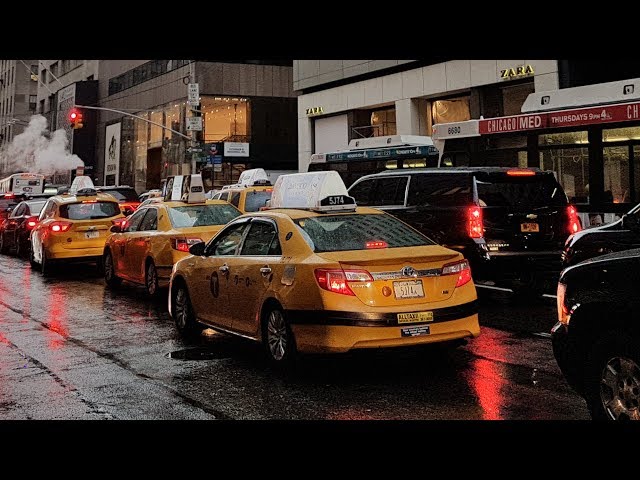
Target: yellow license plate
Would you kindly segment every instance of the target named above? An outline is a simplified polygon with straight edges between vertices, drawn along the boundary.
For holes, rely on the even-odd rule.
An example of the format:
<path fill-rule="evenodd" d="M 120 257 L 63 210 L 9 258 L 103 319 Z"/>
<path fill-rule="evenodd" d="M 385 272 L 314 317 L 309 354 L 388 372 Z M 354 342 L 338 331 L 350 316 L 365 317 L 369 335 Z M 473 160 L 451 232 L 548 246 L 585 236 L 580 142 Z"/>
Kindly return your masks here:
<path fill-rule="evenodd" d="M 424 322 L 428 322 L 433 321 L 433 312 L 430 311 L 428 312 L 401 313 L 397 314 L 398 324 L 419 323 Z"/>
<path fill-rule="evenodd" d="M 537 223 L 522 223 L 521 226 L 521 231 L 524 232 L 539 232 L 539 224 Z"/>

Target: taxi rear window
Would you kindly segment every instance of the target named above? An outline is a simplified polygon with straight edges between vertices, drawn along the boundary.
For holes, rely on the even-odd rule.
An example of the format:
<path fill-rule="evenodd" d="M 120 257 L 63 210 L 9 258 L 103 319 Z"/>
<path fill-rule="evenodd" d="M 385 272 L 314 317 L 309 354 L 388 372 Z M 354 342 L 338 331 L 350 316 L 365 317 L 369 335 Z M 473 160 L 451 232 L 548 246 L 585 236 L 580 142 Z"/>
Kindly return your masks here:
<path fill-rule="evenodd" d="M 118 204 L 114 202 L 100 201 L 95 202 L 83 202 L 59 205 L 59 217 L 71 220 L 84 220 L 109 218 L 120 214 L 120 208 Z"/>
<path fill-rule="evenodd" d="M 266 201 L 270 199 L 273 192 L 269 190 L 259 191 L 253 190 L 255 191 L 247 191 L 245 198 L 245 206 L 244 210 L 247 212 L 256 212 L 262 207 L 266 206 Z"/>
<path fill-rule="evenodd" d="M 385 214 L 361 214 L 359 215 L 327 215 L 296 220 L 295 222 L 302 232 L 304 237 L 316 253 L 326 252 L 369 249 L 372 243 L 382 242 L 386 243 L 388 248 L 434 245 L 434 242 L 420 233 L 410 228 L 391 215 Z"/>
<path fill-rule="evenodd" d="M 170 222 L 174 228 L 183 228 L 214 225 L 224 225 L 234 218 L 240 215 L 239 211 L 230 205 L 220 204 L 218 205 L 197 205 L 174 207 L 168 209 Z"/>

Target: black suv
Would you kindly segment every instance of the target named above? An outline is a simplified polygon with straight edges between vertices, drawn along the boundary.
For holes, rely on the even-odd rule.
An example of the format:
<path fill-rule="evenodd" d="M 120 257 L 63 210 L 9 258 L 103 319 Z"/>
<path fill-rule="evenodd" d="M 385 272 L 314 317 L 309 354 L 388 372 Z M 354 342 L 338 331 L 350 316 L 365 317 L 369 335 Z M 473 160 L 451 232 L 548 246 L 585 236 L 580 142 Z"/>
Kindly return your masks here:
<path fill-rule="evenodd" d="M 580 222 L 574 207 L 569 204 L 565 193 L 552 172 L 531 168 L 524 169 L 501 167 L 446 167 L 417 169 L 378 173 L 361 177 L 349 189 L 349 194 L 355 198 L 358 205 L 380 208 L 408 223 L 441 245 L 462 252 L 471 263 L 474 280 L 491 280 L 498 286 L 511 287 L 517 295 L 539 296 L 547 291 L 551 282 L 555 285 L 561 269 L 562 248 L 570 233 L 580 230 Z"/>
<path fill-rule="evenodd" d="M 129 186 L 99 186 L 95 188 L 99 192 L 110 194 L 117 199 L 120 205 L 121 212 L 126 216 L 130 215 L 137 209 L 141 202 L 138 194 L 134 188 Z"/>
<path fill-rule="evenodd" d="M 558 321 L 551 331 L 554 356 L 567 381 L 585 399 L 593 419 L 640 419 L 640 324 L 637 320 L 640 312 L 640 248 L 607 254 L 584 261 L 562 271 L 557 291 Z"/>
<path fill-rule="evenodd" d="M 640 248 L 640 203 L 616 221 L 596 227 L 591 227 L 570 236 L 566 242 L 563 254 L 563 266 L 566 267 L 574 265 L 586 259 L 613 252 L 635 248 Z"/>

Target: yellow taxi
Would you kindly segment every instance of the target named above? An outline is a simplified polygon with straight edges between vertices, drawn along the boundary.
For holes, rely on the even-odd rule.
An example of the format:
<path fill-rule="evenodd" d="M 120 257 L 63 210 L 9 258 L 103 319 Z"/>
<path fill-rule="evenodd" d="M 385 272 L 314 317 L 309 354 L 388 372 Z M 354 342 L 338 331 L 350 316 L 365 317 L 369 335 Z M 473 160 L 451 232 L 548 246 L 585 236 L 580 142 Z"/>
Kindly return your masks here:
<path fill-rule="evenodd" d="M 175 262 L 188 255 L 189 247 L 195 243 L 207 241 L 227 223 L 240 215 L 240 211 L 228 203 L 218 200 L 205 200 L 202 195 L 202 200 L 193 202 L 175 201 L 155 201 L 140 207 L 122 224 L 113 226 L 102 252 L 106 285 L 117 288 L 123 280 L 145 285 L 148 295 L 155 296 L 159 289 L 168 287 L 170 272 Z"/>
<path fill-rule="evenodd" d="M 336 171 L 282 175 L 275 184 L 270 209 L 237 217 L 207 243 L 192 245 L 189 256 L 175 263 L 171 276 L 169 294 L 169 310 L 181 334 L 192 334 L 208 327 L 262 342 L 268 358 L 275 364 L 285 364 L 299 352 L 345 352 L 352 349 L 402 346 L 454 341 L 478 336 L 480 332 L 477 310 L 477 297 L 468 261 L 460 253 L 440 246 L 398 219 L 377 209 L 357 207 Z"/>
<path fill-rule="evenodd" d="M 246 170 L 241 174 L 237 184 L 223 187 L 222 191 L 216 193 L 212 198 L 227 201 L 239 209 L 242 213 L 255 212 L 266 206 L 272 195 L 273 188 L 264 169 L 258 168 Z"/>
<path fill-rule="evenodd" d="M 100 268 L 102 254 L 106 240 L 109 234 L 109 228 L 123 218 L 118 202 L 113 196 L 97 192 L 88 178 L 76 177 L 69 191 L 74 193 L 53 196 L 48 199 L 40 214 L 38 222 L 30 234 L 31 249 L 30 260 L 32 268 L 41 270 L 43 275 L 49 274 L 52 267 L 62 261 L 80 261 L 97 262 Z M 84 188 L 77 188 L 77 179 L 89 180 Z"/>

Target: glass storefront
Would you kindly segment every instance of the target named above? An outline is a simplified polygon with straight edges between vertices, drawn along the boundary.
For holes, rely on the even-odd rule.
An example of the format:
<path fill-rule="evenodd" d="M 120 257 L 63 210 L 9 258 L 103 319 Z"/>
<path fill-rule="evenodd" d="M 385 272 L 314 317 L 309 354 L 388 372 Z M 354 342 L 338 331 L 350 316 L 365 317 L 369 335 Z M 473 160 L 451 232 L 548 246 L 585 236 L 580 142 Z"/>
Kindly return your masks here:
<path fill-rule="evenodd" d="M 397 134 L 396 121 L 396 115 L 395 108 L 386 108 L 388 109 L 376 110 L 371 112 L 370 122 L 372 134 L 372 136 L 382 136 L 395 135 Z"/>
<path fill-rule="evenodd" d="M 589 203 L 589 166 L 588 137 L 587 131 L 577 131 L 575 132 L 567 132 L 544 134 L 538 136 L 540 164 L 540 169 L 554 171 L 559 182 L 572 203 Z"/>
<path fill-rule="evenodd" d="M 247 98 L 237 97 L 214 97 L 208 96 L 201 99 L 201 107 L 204 117 L 203 123 L 204 131 L 204 138 L 205 142 L 222 142 L 226 141 L 239 142 L 248 142 L 250 135 L 250 103 Z"/>

